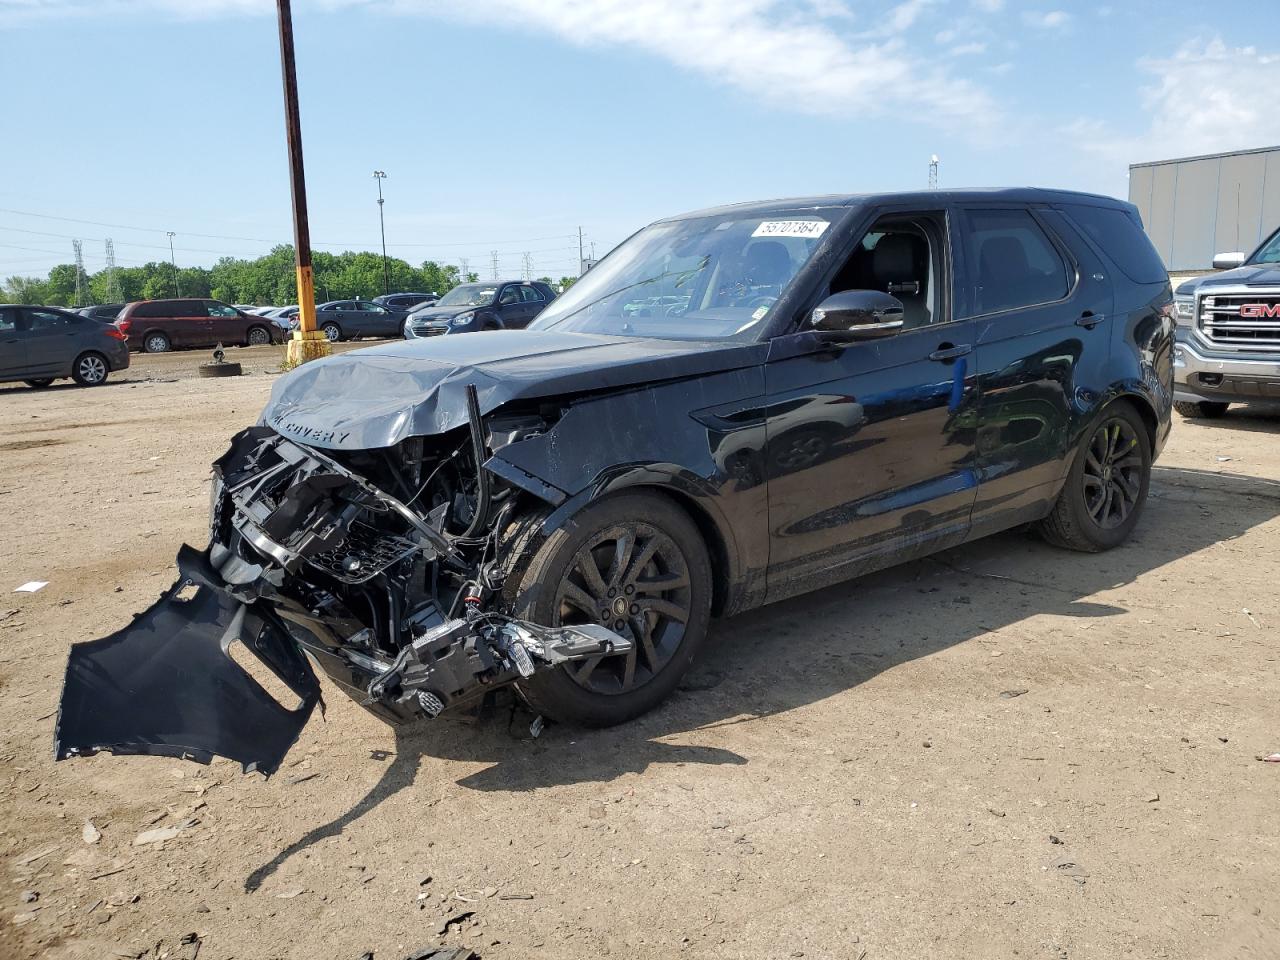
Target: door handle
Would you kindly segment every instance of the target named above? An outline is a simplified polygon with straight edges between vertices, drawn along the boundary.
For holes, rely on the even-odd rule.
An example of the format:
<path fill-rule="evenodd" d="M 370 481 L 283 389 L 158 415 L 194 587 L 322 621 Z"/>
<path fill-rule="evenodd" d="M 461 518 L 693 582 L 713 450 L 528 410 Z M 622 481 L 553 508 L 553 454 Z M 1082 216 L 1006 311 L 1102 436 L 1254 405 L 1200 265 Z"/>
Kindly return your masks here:
<path fill-rule="evenodd" d="M 972 352 L 972 345 L 965 344 L 955 345 L 943 344 L 936 350 L 929 355 L 929 359 L 933 361 L 946 362 L 967 355 Z"/>
<path fill-rule="evenodd" d="M 1091 311 L 1086 310 L 1075 322 L 1078 325 L 1087 329 L 1092 329 L 1106 319 L 1105 315 L 1095 314 Z"/>

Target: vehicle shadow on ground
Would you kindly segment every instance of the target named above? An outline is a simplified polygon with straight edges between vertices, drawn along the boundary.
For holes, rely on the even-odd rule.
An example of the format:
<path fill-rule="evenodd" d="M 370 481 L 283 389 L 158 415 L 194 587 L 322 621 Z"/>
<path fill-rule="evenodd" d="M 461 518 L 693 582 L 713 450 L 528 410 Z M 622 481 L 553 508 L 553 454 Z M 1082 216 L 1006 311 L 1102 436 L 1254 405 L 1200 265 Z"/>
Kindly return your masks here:
<path fill-rule="evenodd" d="M 689 738 L 720 726 L 757 721 L 843 693 L 900 664 L 968 642 L 1033 615 L 1104 618 L 1128 612 L 1123 608 L 1086 599 L 1099 592 L 1113 589 L 1218 542 L 1237 537 L 1280 514 L 1280 481 L 1206 470 L 1155 467 L 1145 513 L 1132 539 L 1122 548 L 1093 556 L 1054 549 L 1028 533 L 1009 532 L 850 582 L 839 584 L 717 623 L 697 665 L 671 699 L 649 715 L 612 729 L 593 731 L 551 726 L 536 741 L 527 732 L 532 716 L 511 705 L 471 725 L 436 721 L 397 729 L 394 760 L 371 790 L 343 815 L 313 829 L 252 873 L 244 887 L 253 891 L 288 858 L 333 835 L 414 783 L 423 756 L 491 765 L 457 782 L 478 791 L 522 791 L 581 782 L 605 782 L 661 764 L 746 764 L 749 759 L 722 748 L 665 742 L 667 737 Z M 841 636 L 814 629 L 813 623 L 838 623 Z M 910 607 L 916 629 L 903 630 L 901 612 Z"/>

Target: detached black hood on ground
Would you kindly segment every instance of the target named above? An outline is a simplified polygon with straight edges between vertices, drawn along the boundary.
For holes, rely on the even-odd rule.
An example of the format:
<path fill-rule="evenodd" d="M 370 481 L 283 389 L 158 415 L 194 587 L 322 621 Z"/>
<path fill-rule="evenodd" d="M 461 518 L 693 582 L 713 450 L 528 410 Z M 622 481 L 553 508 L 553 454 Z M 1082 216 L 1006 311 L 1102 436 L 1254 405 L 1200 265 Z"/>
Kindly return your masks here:
<path fill-rule="evenodd" d="M 483 414 L 512 401 L 604 390 L 735 369 L 762 362 L 765 344 L 662 340 L 533 330 L 505 331 L 385 344 L 306 364 L 279 380 L 260 421 L 313 447 L 351 450 L 390 447 L 410 437 L 437 435 L 467 423 L 465 386 L 475 384 Z"/>

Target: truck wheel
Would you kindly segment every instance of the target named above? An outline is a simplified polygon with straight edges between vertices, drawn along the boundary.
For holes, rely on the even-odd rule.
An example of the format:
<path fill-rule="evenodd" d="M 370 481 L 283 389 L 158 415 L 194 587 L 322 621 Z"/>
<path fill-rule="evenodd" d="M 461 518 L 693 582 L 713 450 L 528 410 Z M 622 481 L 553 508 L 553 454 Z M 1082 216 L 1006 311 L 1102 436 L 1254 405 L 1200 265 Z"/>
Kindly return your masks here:
<path fill-rule="evenodd" d="M 520 682 L 519 689 L 534 710 L 559 721 L 598 728 L 624 722 L 652 709 L 672 692 L 705 641 L 710 621 L 712 575 L 708 551 L 696 526 L 682 510 L 662 495 L 635 491 L 606 498 L 590 504 L 541 543 L 523 572 L 516 598 L 516 616 L 547 625 L 598 623 L 631 640 L 634 648 L 627 654 L 593 658 L 543 672 Z"/>
<path fill-rule="evenodd" d="M 1175 411 L 1184 417 L 1191 418 L 1218 419 L 1225 415 L 1229 407 L 1229 403 L 1225 402 L 1204 401 L 1192 402 L 1181 401 L 1174 404 Z"/>
<path fill-rule="evenodd" d="M 1098 552 L 1118 546 L 1129 536 L 1141 513 L 1148 492 L 1152 460 L 1150 444 L 1145 424 L 1128 403 L 1118 403 L 1107 408 L 1100 419 L 1083 436 L 1077 450 L 1074 462 L 1052 512 L 1039 525 L 1040 534 L 1053 545 L 1084 552 Z"/>

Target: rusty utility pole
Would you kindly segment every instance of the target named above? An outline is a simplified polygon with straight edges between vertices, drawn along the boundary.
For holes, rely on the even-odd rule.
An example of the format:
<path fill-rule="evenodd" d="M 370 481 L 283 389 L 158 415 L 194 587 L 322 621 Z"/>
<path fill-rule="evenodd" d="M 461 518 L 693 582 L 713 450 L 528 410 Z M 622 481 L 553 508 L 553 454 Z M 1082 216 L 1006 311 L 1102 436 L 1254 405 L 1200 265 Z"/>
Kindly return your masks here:
<path fill-rule="evenodd" d="M 291 366 L 331 354 L 330 343 L 324 334 L 316 330 L 316 313 L 306 197 L 290 0 L 277 0 L 287 140 L 290 169 L 298 302 L 298 323 L 289 342 L 286 365 Z"/>

